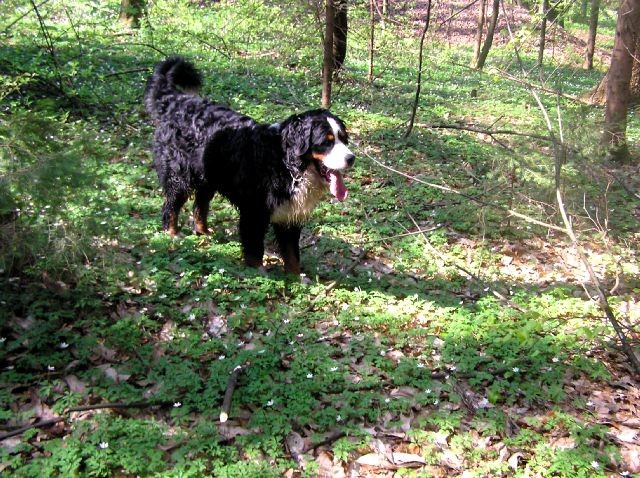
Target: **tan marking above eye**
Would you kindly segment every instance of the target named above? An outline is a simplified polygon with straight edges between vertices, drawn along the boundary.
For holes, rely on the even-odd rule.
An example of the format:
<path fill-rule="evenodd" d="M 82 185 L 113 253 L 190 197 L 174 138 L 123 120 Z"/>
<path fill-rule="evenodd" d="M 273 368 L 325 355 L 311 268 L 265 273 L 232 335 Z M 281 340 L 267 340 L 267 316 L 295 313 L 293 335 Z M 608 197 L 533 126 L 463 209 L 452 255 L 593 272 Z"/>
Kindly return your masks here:
<path fill-rule="evenodd" d="M 327 140 L 332 141 L 336 140 L 335 139 L 335 136 L 332 134 L 328 134 L 327 136 Z"/>

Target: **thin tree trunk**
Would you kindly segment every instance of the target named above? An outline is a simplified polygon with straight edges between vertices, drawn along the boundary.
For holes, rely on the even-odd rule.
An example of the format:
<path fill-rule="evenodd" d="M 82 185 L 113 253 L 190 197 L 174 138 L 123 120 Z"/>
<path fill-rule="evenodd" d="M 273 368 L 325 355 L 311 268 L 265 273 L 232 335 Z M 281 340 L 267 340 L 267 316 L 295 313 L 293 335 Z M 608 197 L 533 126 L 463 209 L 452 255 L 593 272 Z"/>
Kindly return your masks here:
<path fill-rule="evenodd" d="M 631 99 L 630 86 L 634 60 L 633 56 L 636 42 L 634 33 L 640 30 L 640 0 L 623 0 L 619 10 L 614 45 L 608 77 L 606 93 L 605 122 L 602 141 L 608 148 L 612 158 L 617 161 L 626 161 L 629 157 L 629 152 L 626 140 L 626 132 L 628 108 Z"/>
<path fill-rule="evenodd" d="M 347 0 L 335 0 L 335 11 L 334 26 L 333 43 L 334 65 L 334 71 L 340 70 L 343 66 L 346 57 L 348 29 L 348 19 Z"/>
<path fill-rule="evenodd" d="M 499 8 L 500 0 L 493 0 L 492 8 L 493 8 L 491 17 L 486 38 L 481 50 L 478 60 L 475 66 L 475 69 L 482 70 L 487 58 L 492 45 L 493 39 L 494 34 L 497 21 L 499 14 Z"/>
<path fill-rule="evenodd" d="M 486 11 L 487 0 L 481 0 L 480 5 L 478 16 L 474 52 L 472 61 L 471 66 L 474 67 L 477 65 L 481 49 L 482 43 L 482 36 L 484 27 Z"/>
<path fill-rule="evenodd" d="M 594 55 L 599 15 L 600 0 L 591 0 L 591 6 L 588 37 L 584 63 L 583 68 L 587 70 L 593 69 L 593 59 Z"/>
<path fill-rule="evenodd" d="M 543 0 L 541 4 L 541 12 L 542 16 L 541 21 L 539 41 L 538 60 L 538 67 L 542 68 L 543 64 L 544 53 L 546 42 L 546 33 L 547 21 L 549 10 L 549 0 Z"/>
<path fill-rule="evenodd" d="M 375 0 L 370 0 L 369 3 L 370 25 L 370 31 L 368 49 L 369 60 L 368 65 L 368 81 L 371 82 L 373 81 L 374 66 L 374 62 L 375 30 Z"/>
<path fill-rule="evenodd" d="M 425 25 L 421 35 L 419 50 L 418 72 L 416 93 L 408 128 L 404 136 L 405 139 L 411 134 L 415 119 L 420 96 L 422 72 L 423 54 L 424 42 L 430 21 L 431 9 L 431 0 L 428 0 L 427 13 L 427 17 L 425 21 Z"/>
<path fill-rule="evenodd" d="M 335 27 L 335 6 L 333 0 L 326 0 L 326 18 L 324 42 L 323 68 L 322 95 L 321 103 L 322 108 L 329 109 L 331 102 L 331 94 L 333 75 L 334 58 L 333 49 L 333 42 Z"/>

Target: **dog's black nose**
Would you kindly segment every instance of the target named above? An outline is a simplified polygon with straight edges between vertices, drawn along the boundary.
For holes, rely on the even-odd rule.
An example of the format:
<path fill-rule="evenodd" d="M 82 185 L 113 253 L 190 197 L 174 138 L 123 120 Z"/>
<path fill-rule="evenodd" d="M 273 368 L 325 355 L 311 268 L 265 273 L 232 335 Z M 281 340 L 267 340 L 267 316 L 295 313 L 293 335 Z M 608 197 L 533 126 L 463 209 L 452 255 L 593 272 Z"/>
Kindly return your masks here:
<path fill-rule="evenodd" d="M 346 156 L 345 160 L 348 166 L 349 167 L 350 167 L 354 164 L 355 160 L 355 156 L 354 154 L 350 154 Z"/>

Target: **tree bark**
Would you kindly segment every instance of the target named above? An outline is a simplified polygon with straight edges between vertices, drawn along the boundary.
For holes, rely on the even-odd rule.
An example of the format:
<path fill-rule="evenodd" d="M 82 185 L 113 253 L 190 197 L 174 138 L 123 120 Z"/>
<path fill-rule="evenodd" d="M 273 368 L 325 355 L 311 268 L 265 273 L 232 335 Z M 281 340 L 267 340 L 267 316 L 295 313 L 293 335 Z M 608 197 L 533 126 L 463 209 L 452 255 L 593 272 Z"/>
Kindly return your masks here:
<path fill-rule="evenodd" d="M 334 27 L 333 39 L 334 71 L 340 70 L 343 66 L 346 57 L 348 29 L 348 17 L 347 0 L 335 0 L 334 6 L 335 10 Z"/>
<path fill-rule="evenodd" d="M 146 7 L 145 0 L 121 0 L 119 16 L 119 21 L 128 28 L 140 28 L 140 19 L 141 19 Z"/>
<path fill-rule="evenodd" d="M 478 64 L 478 61 L 481 49 L 482 43 L 482 36 L 484 27 L 486 11 L 487 0 L 481 0 L 478 14 L 476 35 L 475 40 L 474 54 L 471 65 L 473 67 Z"/>
<path fill-rule="evenodd" d="M 617 161 L 626 161 L 630 157 L 626 138 L 626 132 L 628 108 L 631 100 L 631 83 L 636 43 L 635 32 L 640 31 L 640 0 L 623 0 L 618 13 L 614 47 L 608 76 L 606 92 L 605 120 L 602 143 L 607 147 L 612 158 Z"/>
<path fill-rule="evenodd" d="M 585 60 L 583 66 L 584 70 L 589 70 L 593 69 L 593 59 L 595 51 L 595 47 L 598 23 L 599 15 L 600 0 L 591 0 L 590 9 L 591 7 L 590 15 L 589 28 L 586 51 L 585 54 Z"/>
<path fill-rule="evenodd" d="M 475 67 L 476 70 L 482 70 L 488 56 L 493 40 L 496 25 L 499 14 L 499 8 L 500 0 L 493 0 L 492 8 L 493 8 L 491 17 L 485 41 L 483 45 Z"/>
<path fill-rule="evenodd" d="M 327 109 L 331 106 L 331 95 L 333 75 L 333 69 L 335 62 L 333 51 L 333 42 L 335 27 L 335 7 L 334 0 L 326 0 L 326 17 L 324 41 L 322 92 L 321 107 Z"/>

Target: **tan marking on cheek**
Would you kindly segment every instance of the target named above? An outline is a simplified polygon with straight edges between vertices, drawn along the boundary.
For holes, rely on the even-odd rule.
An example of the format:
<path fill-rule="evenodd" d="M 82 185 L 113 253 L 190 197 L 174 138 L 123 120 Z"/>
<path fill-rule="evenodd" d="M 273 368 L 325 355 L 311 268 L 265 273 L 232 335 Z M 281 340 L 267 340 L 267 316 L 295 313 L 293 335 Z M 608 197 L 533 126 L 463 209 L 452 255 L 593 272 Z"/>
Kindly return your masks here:
<path fill-rule="evenodd" d="M 323 153 L 312 152 L 312 157 L 317 160 L 323 161 L 326 159 L 326 155 L 322 154 Z"/>

